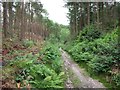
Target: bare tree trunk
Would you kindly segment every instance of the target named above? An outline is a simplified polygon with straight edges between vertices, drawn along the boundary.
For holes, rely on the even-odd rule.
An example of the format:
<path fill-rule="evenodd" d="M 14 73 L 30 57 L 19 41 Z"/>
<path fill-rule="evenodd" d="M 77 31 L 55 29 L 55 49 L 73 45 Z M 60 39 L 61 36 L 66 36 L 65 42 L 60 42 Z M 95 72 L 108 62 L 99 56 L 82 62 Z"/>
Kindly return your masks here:
<path fill-rule="evenodd" d="M 2 20 L 2 12 L 1 7 L 2 7 L 0 3 L 0 28 L 2 28 L 1 24 L 2 26 L 1 18 Z"/>
<path fill-rule="evenodd" d="M 104 23 L 104 5 L 102 1 L 101 4 L 101 17 L 102 29 L 103 31 Z"/>
<path fill-rule="evenodd" d="M 97 2 L 97 28 L 99 28 L 99 21 L 100 23 L 99 16 L 99 2 Z"/>
<path fill-rule="evenodd" d="M 28 31 L 29 35 L 27 36 L 29 36 L 29 40 L 31 40 L 31 19 L 29 15 L 28 20 L 29 20 L 28 24 L 29 22 L 28 27 L 29 27 Z M 31 9 L 31 4 L 30 1 L 28 6 L 29 10 L 29 14 Z"/>
<path fill-rule="evenodd" d="M 75 3 L 75 35 L 79 34 L 78 33 L 78 28 L 77 15 L 77 3 Z"/>
<path fill-rule="evenodd" d="M 16 7 L 16 13 L 15 18 L 14 27 L 15 31 L 14 29 L 16 36 L 17 34 L 17 39 L 20 39 L 20 30 L 21 22 L 20 21 L 21 17 L 20 16 L 21 12 L 20 11 L 20 7 L 21 3 L 19 1 Z"/>
<path fill-rule="evenodd" d="M 20 35 L 21 33 L 20 37 L 20 41 L 22 41 L 24 37 L 24 2 L 21 2 L 21 26 Z"/>
<path fill-rule="evenodd" d="M 34 12 L 33 14 L 32 4 L 31 4 L 30 17 L 30 21 L 32 25 L 34 23 L 33 18 Z M 32 26 L 35 27 L 35 28 L 32 28 L 31 29 L 31 40 L 34 40 L 33 36 L 35 33 L 34 29 L 35 30 L 36 27 L 34 26 L 36 25 Z"/>
<path fill-rule="evenodd" d="M 116 25 L 117 15 L 116 11 L 117 13 L 116 8 L 116 2 L 114 2 L 113 11 L 114 24 L 114 28 L 116 28 Z"/>
<path fill-rule="evenodd" d="M 13 37 L 13 31 L 12 27 L 13 23 L 13 15 L 12 8 L 13 2 L 9 2 L 8 6 L 9 4 L 9 29 L 8 29 L 10 32 L 10 37 Z"/>
<path fill-rule="evenodd" d="M 7 20 L 7 2 L 3 2 L 3 27 L 4 33 L 4 37 L 7 38 L 7 32 L 8 34 L 7 29 L 8 29 L 7 24 L 8 23 Z"/>
<path fill-rule="evenodd" d="M 83 22 L 82 15 L 82 11 L 81 7 L 82 9 L 82 4 L 80 2 L 80 17 L 79 15 L 80 19 L 80 30 L 82 30 L 82 26 L 83 27 L 82 25 L 83 23 L 82 20 Z"/>
<path fill-rule="evenodd" d="M 87 18 L 88 24 L 89 26 L 90 24 L 90 2 L 88 2 L 87 8 L 88 18 L 87 16 L 88 20 Z"/>

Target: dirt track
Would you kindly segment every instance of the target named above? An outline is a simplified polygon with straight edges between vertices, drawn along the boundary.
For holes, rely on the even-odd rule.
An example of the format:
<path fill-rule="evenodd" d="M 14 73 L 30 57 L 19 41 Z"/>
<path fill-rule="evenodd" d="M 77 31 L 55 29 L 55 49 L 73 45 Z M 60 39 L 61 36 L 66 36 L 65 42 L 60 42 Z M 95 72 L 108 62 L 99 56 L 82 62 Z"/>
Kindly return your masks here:
<path fill-rule="evenodd" d="M 60 49 L 62 56 L 63 61 L 64 59 L 64 70 L 67 77 L 67 80 L 65 84 L 66 86 L 66 88 L 105 88 L 105 86 L 101 83 L 94 79 L 93 79 L 87 75 L 85 71 L 78 66 L 73 60 L 71 60 L 70 56 L 64 51 L 61 49 Z"/>

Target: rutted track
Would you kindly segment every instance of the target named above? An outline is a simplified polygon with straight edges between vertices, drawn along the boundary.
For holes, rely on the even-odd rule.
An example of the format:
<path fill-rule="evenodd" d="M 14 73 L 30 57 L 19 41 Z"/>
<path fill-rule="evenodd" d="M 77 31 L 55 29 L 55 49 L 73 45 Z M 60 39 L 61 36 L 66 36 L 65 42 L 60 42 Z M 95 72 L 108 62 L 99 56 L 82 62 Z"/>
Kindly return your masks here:
<path fill-rule="evenodd" d="M 104 88 L 105 90 L 105 86 L 97 80 L 93 79 L 87 75 L 85 71 L 78 66 L 73 60 L 71 60 L 70 56 L 64 51 L 61 49 L 60 49 L 62 56 L 63 61 L 64 59 L 64 67 L 65 73 L 67 77 L 66 86 L 66 88 Z"/>

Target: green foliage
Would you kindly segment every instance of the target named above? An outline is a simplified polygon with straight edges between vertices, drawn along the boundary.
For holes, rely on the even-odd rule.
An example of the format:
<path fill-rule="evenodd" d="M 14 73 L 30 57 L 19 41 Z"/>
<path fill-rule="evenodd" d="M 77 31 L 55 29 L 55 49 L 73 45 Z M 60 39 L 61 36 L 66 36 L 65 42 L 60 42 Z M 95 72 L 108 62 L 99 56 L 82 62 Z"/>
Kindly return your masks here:
<path fill-rule="evenodd" d="M 8 72 L 10 72 L 12 69 L 13 71 L 11 72 L 13 76 L 14 76 L 14 80 L 17 82 L 21 82 L 22 86 L 24 87 L 23 81 L 32 85 L 32 87 L 37 88 L 51 88 L 49 87 L 56 88 L 62 88 L 64 83 L 64 72 L 62 72 L 62 62 L 60 56 L 61 58 L 60 53 L 58 47 L 50 43 L 45 43 L 44 47 L 43 48 L 39 53 L 35 54 L 34 55 L 31 51 L 31 53 L 27 53 L 23 55 L 19 55 L 20 53 L 20 52 L 15 50 L 14 52 L 10 52 L 10 56 L 11 54 L 15 54 L 17 52 L 18 55 L 17 55 L 11 60 L 7 64 L 5 68 L 10 68 Z"/>
<path fill-rule="evenodd" d="M 33 41 L 25 40 L 24 39 L 23 44 L 25 47 L 32 47 L 35 43 Z"/>
<path fill-rule="evenodd" d="M 94 57 L 90 62 L 90 67 L 94 69 L 93 70 L 97 72 L 102 72 L 100 71 L 105 72 L 106 72 L 112 68 L 110 67 L 116 64 L 118 64 L 119 60 L 118 44 L 117 38 L 118 39 L 117 31 L 116 31 L 112 32 L 113 33 L 107 35 L 103 38 L 101 40 L 101 38 L 93 42 L 96 46 L 96 48 L 97 49 L 93 50 L 94 54 L 98 55 Z M 95 47 L 94 45 L 93 49 Z"/>
<path fill-rule="evenodd" d="M 70 32 L 68 28 L 62 27 L 60 33 L 60 39 L 61 43 L 62 43 L 67 40 L 68 40 L 68 36 L 70 35 Z"/>
<path fill-rule="evenodd" d="M 62 45 L 62 48 L 65 48 L 63 49 L 69 53 L 70 53 L 70 48 L 71 50 L 74 45 L 75 45 L 73 41 L 69 42 L 65 43 L 67 44 Z"/>
<path fill-rule="evenodd" d="M 95 72 L 97 73 L 100 72 L 98 73 L 107 72 L 111 69 L 110 65 L 111 66 L 116 62 L 114 61 L 112 56 L 94 56 L 94 58 L 92 58 L 90 62 L 88 64 L 91 69 Z"/>
<path fill-rule="evenodd" d="M 112 79 L 117 86 L 120 86 L 120 73 L 113 75 Z"/>
<path fill-rule="evenodd" d="M 58 44 L 62 43 L 63 45 L 64 41 L 67 41 L 68 39 L 68 35 L 69 37 L 70 32 L 68 28 L 68 26 L 63 25 L 52 22 L 54 21 L 49 21 L 46 23 L 48 23 L 50 30 L 50 34 L 48 38 L 47 37 L 47 41 L 48 41 L 55 44 L 58 43 Z"/>
<path fill-rule="evenodd" d="M 92 54 L 88 52 L 86 51 L 88 51 L 86 47 L 85 49 L 86 45 L 85 42 L 81 42 L 83 43 L 79 43 L 70 50 L 69 49 L 69 54 L 70 52 L 72 56 L 75 60 L 75 61 L 79 62 L 82 61 L 86 62 L 90 61 L 93 57 L 93 54 Z M 74 53 L 73 54 L 73 52 L 74 52 Z"/>
<path fill-rule="evenodd" d="M 80 34 L 78 38 L 78 41 L 85 41 L 83 40 L 93 41 L 94 39 L 98 39 L 101 35 L 100 29 L 99 31 L 97 28 L 96 29 L 94 25 L 90 25 L 90 26 L 85 27 L 81 33 Z"/>
<path fill-rule="evenodd" d="M 0 33 L 1 32 L 4 30 L 0 29 Z"/>
<path fill-rule="evenodd" d="M 53 68 L 54 68 L 54 69 L 58 74 L 61 70 L 62 66 L 60 65 L 62 65 L 61 56 L 59 50 L 59 48 L 57 46 L 50 43 L 46 43 L 45 49 L 44 47 L 43 49 L 40 53 L 40 55 L 43 55 L 43 58 L 42 59 L 44 62 L 45 63 L 49 66 Z"/>
<path fill-rule="evenodd" d="M 67 48 L 68 53 L 73 57 L 73 59 L 79 63 L 86 63 L 86 65 L 88 65 L 90 71 L 97 73 L 95 74 L 100 73 L 98 74 L 103 73 L 104 73 L 108 74 L 109 72 L 110 71 L 111 71 L 113 66 L 115 66 L 119 68 L 120 66 L 119 67 L 120 57 L 119 53 L 118 36 L 118 29 L 116 29 L 113 31 L 103 36 L 100 35 L 102 34 L 98 31 L 95 31 L 95 33 L 93 27 L 89 27 L 88 29 L 88 26 L 86 30 L 86 27 L 81 33 L 77 40 L 75 40 L 71 46 L 67 45 L 71 48 Z M 117 86 L 119 85 L 118 78 L 119 76 L 114 75 L 113 77 L 113 81 Z"/>
<path fill-rule="evenodd" d="M 31 80 L 30 81 L 30 82 L 33 86 L 37 88 L 42 88 L 40 87 L 45 88 L 52 87 L 56 88 L 57 87 L 63 87 L 61 86 L 63 82 L 62 76 L 63 74 L 63 72 L 59 73 L 59 75 L 57 75 L 57 73 L 52 69 L 51 69 L 48 67 L 44 65 L 40 65 L 42 64 L 38 65 L 34 65 L 34 66 L 30 68 L 30 73 L 33 79 Z"/>
<path fill-rule="evenodd" d="M 80 60 L 86 62 L 90 61 L 94 56 L 93 55 L 93 54 L 88 53 L 90 52 L 84 52 L 86 53 L 81 53 L 80 56 Z"/>
<path fill-rule="evenodd" d="M 73 46 L 69 51 L 69 52 L 76 61 L 80 62 L 81 61 L 85 61 L 83 62 L 89 61 L 90 66 L 89 64 L 89 66 L 96 72 L 102 72 L 100 71 L 104 72 L 108 71 L 110 69 L 109 66 L 111 66 L 117 62 L 118 59 L 119 61 L 118 51 L 118 47 L 117 36 L 118 38 L 117 34 L 117 31 L 114 32 L 110 34 L 107 34 L 105 37 L 97 39 L 92 42 L 88 42 L 87 40 L 82 42 L 80 42 Z"/>
<path fill-rule="evenodd" d="M 59 38 L 58 40 L 59 36 L 56 37 L 54 34 L 50 34 L 49 39 L 48 38 L 49 42 L 54 43 L 55 43 L 59 42 Z"/>

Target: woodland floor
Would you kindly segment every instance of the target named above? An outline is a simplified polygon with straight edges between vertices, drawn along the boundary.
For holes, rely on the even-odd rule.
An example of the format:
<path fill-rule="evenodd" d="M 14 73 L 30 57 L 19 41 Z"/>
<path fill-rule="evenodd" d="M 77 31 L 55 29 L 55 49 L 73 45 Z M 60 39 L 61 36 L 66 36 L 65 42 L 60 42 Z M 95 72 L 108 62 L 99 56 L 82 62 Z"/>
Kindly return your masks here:
<path fill-rule="evenodd" d="M 66 79 L 67 79 L 65 83 L 66 88 L 105 88 L 105 86 L 97 80 L 93 79 L 86 73 L 84 69 L 80 68 L 78 64 L 75 63 L 77 62 L 74 62 L 66 52 L 61 49 L 60 49 L 62 56 L 63 61 L 64 59 L 64 70 L 66 75 Z"/>

